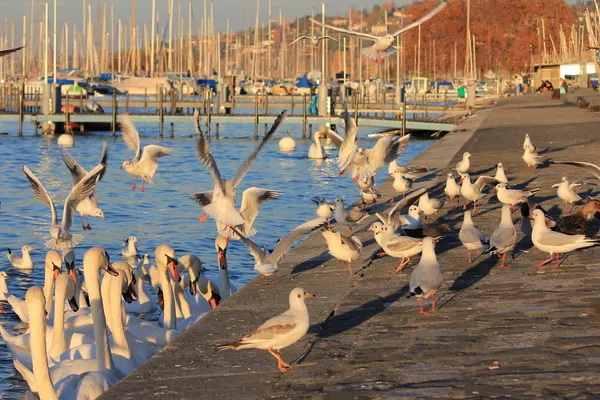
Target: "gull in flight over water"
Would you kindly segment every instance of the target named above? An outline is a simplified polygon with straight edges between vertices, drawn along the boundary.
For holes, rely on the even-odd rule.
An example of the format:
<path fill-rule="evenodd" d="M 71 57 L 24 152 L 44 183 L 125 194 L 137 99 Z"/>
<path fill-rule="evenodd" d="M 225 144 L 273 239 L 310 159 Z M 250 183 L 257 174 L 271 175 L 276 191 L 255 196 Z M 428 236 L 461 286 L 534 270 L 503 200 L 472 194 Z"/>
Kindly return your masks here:
<path fill-rule="evenodd" d="M 338 40 L 332 37 L 327 35 L 318 37 L 319 36 L 312 36 L 302 35 L 297 38 L 291 42 L 288 46 L 290 46 L 302 40 L 310 40 L 311 45 L 312 45 L 316 47 L 322 39 L 323 40 L 332 40 L 336 42 L 338 42 Z"/>
<path fill-rule="evenodd" d="M 366 33 L 349 30 L 328 25 L 324 25 L 320 22 L 312 18 L 310 20 L 318 25 L 323 26 L 327 29 L 347 34 L 372 40 L 375 43 L 370 47 L 363 49 L 362 54 L 371 59 L 375 59 L 379 60 L 384 58 L 389 53 L 394 51 L 393 46 L 397 36 L 424 23 L 432 18 L 446 7 L 447 7 L 448 3 L 446 0 L 442 0 L 439 4 L 428 13 L 416 21 L 390 34 L 382 36 L 377 36 Z"/>

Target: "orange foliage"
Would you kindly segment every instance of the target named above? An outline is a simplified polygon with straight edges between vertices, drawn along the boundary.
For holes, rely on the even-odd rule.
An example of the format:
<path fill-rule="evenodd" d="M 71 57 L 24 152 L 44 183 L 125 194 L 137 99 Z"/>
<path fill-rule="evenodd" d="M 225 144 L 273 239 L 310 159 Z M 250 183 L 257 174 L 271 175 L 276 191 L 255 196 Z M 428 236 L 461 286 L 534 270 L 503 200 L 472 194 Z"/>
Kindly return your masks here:
<path fill-rule="evenodd" d="M 541 18 L 544 19 L 547 49 L 552 49 L 550 34 L 557 46 L 560 24 L 566 33 L 576 21 L 576 13 L 574 7 L 561 0 L 471 0 L 471 34 L 475 35 L 477 54 L 477 69 L 484 72 L 491 69 L 495 71 L 499 69 L 510 72 L 524 71 L 531 63 L 531 54 L 537 55 L 541 50 Z M 422 26 L 421 71 L 432 72 L 434 68 L 431 48 L 435 39 L 435 69 L 440 77 L 440 71 L 454 71 L 454 54 L 455 42 L 457 47 L 458 75 L 462 76 L 464 72 L 466 45 L 466 0 L 450 0 L 447 8 Z M 406 70 L 411 72 L 414 61 L 418 30 L 416 28 L 403 35 L 406 52 Z M 437 4 L 439 0 L 426 0 L 421 3 L 413 3 L 402 10 L 412 21 L 423 15 Z"/>

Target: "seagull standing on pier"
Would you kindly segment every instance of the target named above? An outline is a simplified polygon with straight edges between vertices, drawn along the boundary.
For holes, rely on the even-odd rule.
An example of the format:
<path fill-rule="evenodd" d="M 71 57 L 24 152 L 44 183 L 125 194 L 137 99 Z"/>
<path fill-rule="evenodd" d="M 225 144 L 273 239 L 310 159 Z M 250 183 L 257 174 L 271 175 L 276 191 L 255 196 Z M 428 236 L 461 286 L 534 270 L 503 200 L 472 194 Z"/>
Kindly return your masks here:
<path fill-rule="evenodd" d="M 142 153 L 139 133 L 128 116 L 124 115 L 119 118 L 123 139 L 128 148 L 136 152 L 132 161 L 124 161 L 121 168 L 134 177 L 134 182 L 132 186 L 132 191 L 137 188 L 136 182 L 140 177 L 142 180 L 142 185 L 141 192 L 145 192 L 145 182 L 153 184 L 153 178 L 158 167 L 157 159 L 172 153 L 172 149 L 156 145 L 149 145 L 145 146 Z"/>
<path fill-rule="evenodd" d="M 308 297 L 315 297 L 315 295 L 307 292 L 301 288 L 294 288 L 289 295 L 289 300 L 290 308 L 280 315 L 270 319 L 264 323 L 254 331 L 243 338 L 235 342 L 219 346 L 217 350 L 225 350 L 229 349 L 236 350 L 253 348 L 267 350 L 278 362 L 278 367 L 281 372 L 286 372 L 292 368 L 290 364 L 286 363 L 281 357 L 280 350 L 293 344 L 299 340 L 307 333 L 309 326 L 309 317 L 308 310 L 304 301 Z"/>
<path fill-rule="evenodd" d="M 366 33 L 349 30 L 328 25 L 324 25 L 320 22 L 312 18 L 310 20 L 320 26 L 324 26 L 327 29 L 347 34 L 361 38 L 365 38 L 373 41 L 375 43 L 371 46 L 362 50 L 362 55 L 371 59 L 380 60 L 386 57 L 387 54 L 396 50 L 393 47 L 397 36 L 420 25 L 429 20 L 445 8 L 448 4 L 446 0 L 443 0 L 434 8 L 428 13 L 416 21 L 390 34 L 382 36 L 376 36 Z"/>

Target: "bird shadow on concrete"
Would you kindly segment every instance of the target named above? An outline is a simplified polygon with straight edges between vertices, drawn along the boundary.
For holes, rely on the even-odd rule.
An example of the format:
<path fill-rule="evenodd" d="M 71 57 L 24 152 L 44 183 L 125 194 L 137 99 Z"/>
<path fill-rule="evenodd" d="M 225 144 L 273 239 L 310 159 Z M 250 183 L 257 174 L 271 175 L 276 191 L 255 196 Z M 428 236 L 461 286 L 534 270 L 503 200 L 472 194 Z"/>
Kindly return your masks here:
<path fill-rule="evenodd" d="M 559 147 L 548 147 L 543 150 L 538 151 L 539 155 L 540 154 L 546 155 L 547 154 L 559 152 L 563 150 L 571 148 L 574 146 L 584 146 L 592 144 L 597 144 L 597 140 L 589 140 L 579 143 L 573 143 L 565 146 Z"/>
<path fill-rule="evenodd" d="M 294 266 L 291 272 L 292 275 L 294 275 L 307 271 L 314 269 L 324 264 L 333 258 L 329 253 L 327 249 L 317 255 Z"/>
<path fill-rule="evenodd" d="M 475 179 L 475 177 L 481 175 L 492 172 L 493 171 L 497 168 L 497 165 L 493 165 L 493 166 L 486 168 L 481 169 L 477 171 L 471 172 L 469 173 L 473 178 L 470 179 Z"/>
<path fill-rule="evenodd" d="M 485 254 L 480 254 L 476 259 L 476 260 L 482 257 L 487 257 L 478 262 L 465 271 L 455 279 L 449 290 L 452 292 L 459 292 L 468 288 L 476 284 L 488 275 L 493 268 L 497 265 L 498 259 L 496 256 L 489 256 Z"/>
<path fill-rule="evenodd" d="M 388 305 L 409 294 L 409 287 L 406 285 L 400 289 L 386 296 L 380 296 L 356 308 L 337 314 L 335 312 L 326 320 L 319 324 L 312 324 L 308 332 L 316 334 L 316 338 L 328 338 L 344 332 L 362 324 L 385 310 Z"/>

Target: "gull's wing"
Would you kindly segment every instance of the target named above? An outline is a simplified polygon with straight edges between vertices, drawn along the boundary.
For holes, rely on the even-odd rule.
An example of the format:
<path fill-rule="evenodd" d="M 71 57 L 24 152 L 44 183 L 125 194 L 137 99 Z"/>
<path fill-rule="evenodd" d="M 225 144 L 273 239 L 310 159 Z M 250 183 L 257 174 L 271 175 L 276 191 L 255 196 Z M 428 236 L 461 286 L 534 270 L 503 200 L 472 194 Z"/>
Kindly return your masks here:
<path fill-rule="evenodd" d="M 446 0 L 442 0 L 436 7 L 422 17 L 416 21 L 392 33 L 394 37 L 403 33 L 404 32 L 414 28 L 422 24 L 427 21 L 433 17 L 441 11 L 448 6 L 448 2 Z"/>
<path fill-rule="evenodd" d="M 268 132 L 264 137 L 259 144 L 246 160 L 242 164 L 238 169 L 232 181 L 233 188 L 237 187 L 241 182 L 249 170 L 252 163 L 255 160 L 263 146 L 267 143 L 283 123 L 287 117 L 287 111 L 284 110 L 276 119 Z"/>
<path fill-rule="evenodd" d="M 77 185 L 78 182 L 88 173 L 77 161 L 73 159 L 69 152 L 65 148 L 62 151 L 62 159 L 65 164 L 69 170 L 72 176 L 73 186 Z"/>
<path fill-rule="evenodd" d="M 299 41 L 305 39 L 311 39 L 308 36 L 304 35 L 303 35 L 299 37 L 294 40 L 290 43 L 287 45 L 290 46 Z"/>
<path fill-rule="evenodd" d="M 319 227 L 325 224 L 327 220 L 323 218 L 316 218 L 300 225 L 295 228 L 289 233 L 286 236 L 282 237 L 276 245 L 272 252 L 268 257 L 277 262 L 287 253 L 295 242 L 314 230 Z"/>
<path fill-rule="evenodd" d="M 201 207 L 204 207 L 208 205 L 212 202 L 213 195 L 213 191 L 209 191 L 207 192 L 203 192 L 192 194 L 190 197 L 195 201 L 200 204 Z"/>
<path fill-rule="evenodd" d="M 377 40 L 378 37 L 376 36 L 361 32 L 358 32 L 341 28 L 332 26 L 326 24 L 324 25 L 320 22 L 311 18 L 309 18 L 310 21 L 320 26 L 323 26 L 330 30 L 348 34 L 350 35 L 362 37 L 367 38 L 373 40 Z"/>
<path fill-rule="evenodd" d="M 99 176 L 106 166 L 104 164 L 100 164 L 95 167 L 73 187 L 64 204 L 62 223 L 63 228 L 68 229 L 72 226 L 73 211 L 81 201 L 93 194 Z"/>
<path fill-rule="evenodd" d="M 139 134 L 128 115 L 121 115 L 119 118 L 119 123 L 121 128 L 123 139 L 125 143 L 129 149 L 136 152 L 134 160 L 139 160 L 141 152 L 141 147 Z"/>
<path fill-rule="evenodd" d="M 377 170 L 383 168 L 384 164 L 395 160 L 404 150 L 410 138 L 410 135 L 406 135 L 397 140 L 394 136 L 390 136 L 379 138 L 374 147 L 366 151 L 368 162 L 372 169 Z"/>
<path fill-rule="evenodd" d="M 552 161 L 552 163 L 557 164 L 562 164 L 569 165 L 585 169 L 586 170 L 590 173 L 594 175 L 597 179 L 600 179 L 600 167 L 591 163 L 584 162 L 564 161 Z"/>
<path fill-rule="evenodd" d="M 157 145 L 148 145 L 144 147 L 144 148 L 140 162 L 141 164 L 145 161 L 152 160 L 156 160 L 159 158 L 163 157 L 172 153 L 174 149 L 172 149 Z"/>
<path fill-rule="evenodd" d="M 224 183 L 219 170 L 213 157 L 208 143 L 204 137 L 199 125 L 199 111 L 196 109 L 193 116 L 194 126 L 197 132 L 196 153 L 198 158 L 209 170 L 213 178 L 215 186 L 215 190 L 220 193 L 224 193 L 225 191 Z"/>
<path fill-rule="evenodd" d="M 398 236 L 388 243 L 386 247 L 392 251 L 407 251 L 417 246 L 422 246 L 422 240 L 417 239 L 407 236 Z"/>
<path fill-rule="evenodd" d="M 19 46 L 14 48 L 4 49 L 0 50 L 0 57 L 2 57 L 9 54 L 17 51 L 25 47 L 26 46 Z"/>
<path fill-rule="evenodd" d="M 392 225 L 393 219 L 393 215 L 402 207 L 400 206 L 406 205 L 406 203 L 401 201 L 398 201 L 390 211 L 388 214 L 387 219 L 387 223 L 388 225 Z"/>
<path fill-rule="evenodd" d="M 269 320 L 262 324 L 261 326 L 251 333 L 247 335 L 240 341 L 242 344 L 251 343 L 258 343 L 272 340 L 274 337 L 287 334 L 297 326 L 297 322 L 293 316 L 288 314 L 284 313 Z"/>
<path fill-rule="evenodd" d="M 259 207 L 263 205 L 267 201 L 271 199 L 275 199 L 280 196 L 280 192 L 254 187 L 252 187 L 247 189 L 243 192 L 241 208 L 240 209 L 240 213 L 245 222 L 245 235 L 250 236 L 256 232 L 252 227 L 255 220 L 259 213 Z"/>
<path fill-rule="evenodd" d="M 241 242 L 247 247 L 250 252 L 250 254 L 254 257 L 256 262 L 265 262 L 266 256 L 262 249 L 253 241 L 247 238 L 238 231 L 234 226 L 230 228 L 238 235 Z"/>
<path fill-rule="evenodd" d="M 459 239 L 464 243 L 484 243 L 485 239 L 484 235 L 475 227 L 465 229 L 461 229 L 459 233 Z"/>
<path fill-rule="evenodd" d="M 108 143 L 104 140 L 100 159 L 98 164 L 100 164 L 107 165 L 108 153 Z M 98 177 L 98 180 L 102 180 L 103 177 L 106 171 L 106 167 Z"/>
<path fill-rule="evenodd" d="M 344 236 L 340 234 L 341 242 L 350 248 L 351 251 L 355 251 L 360 252 L 362 249 L 353 239 L 352 237 L 349 238 Z"/>
<path fill-rule="evenodd" d="M 494 185 L 494 186 L 501 182 L 496 179 L 496 178 L 488 176 L 479 176 L 475 183 L 476 188 L 480 191 L 487 185 Z"/>
<path fill-rule="evenodd" d="M 325 36 L 318 37 L 318 39 L 319 41 L 327 39 L 329 40 L 333 40 L 333 41 L 337 42 L 339 41 L 335 38 L 327 35 Z"/>
<path fill-rule="evenodd" d="M 49 206 L 52 214 L 52 222 L 55 223 L 57 222 L 57 217 L 56 208 L 54 203 L 48 193 L 44 187 L 38 179 L 30 170 L 27 166 L 23 166 L 23 170 L 31 184 L 32 190 L 34 194 L 40 202 Z"/>
<path fill-rule="evenodd" d="M 339 149 L 341 146 L 344 140 L 338 133 L 330 129 L 329 128 L 326 132 L 327 135 L 332 141 L 336 146 Z"/>

